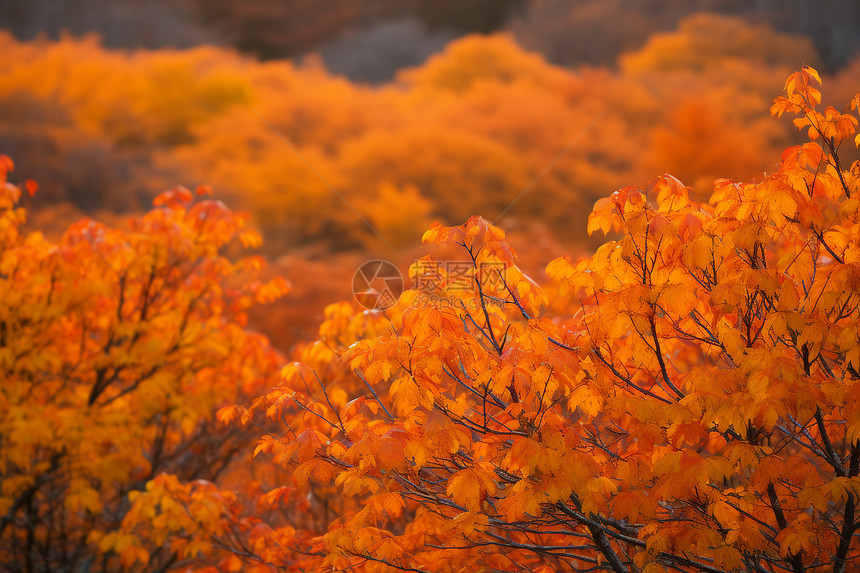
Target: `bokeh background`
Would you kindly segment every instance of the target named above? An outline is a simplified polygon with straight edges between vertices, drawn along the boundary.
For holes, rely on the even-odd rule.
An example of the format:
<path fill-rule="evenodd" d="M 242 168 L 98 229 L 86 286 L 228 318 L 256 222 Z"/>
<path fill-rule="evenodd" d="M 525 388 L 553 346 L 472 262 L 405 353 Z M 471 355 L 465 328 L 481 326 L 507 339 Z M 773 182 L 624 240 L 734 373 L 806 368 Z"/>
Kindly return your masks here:
<path fill-rule="evenodd" d="M 350 297 L 353 271 L 368 258 L 386 258 L 405 268 L 421 253 L 420 236 L 434 220 L 454 225 L 477 213 L 508 229 L 524 268 L 536 274 L 560 252 L 587 253 L 601 238 L 586 236 L 584 223 L 594 201 L 620 187 L 644 182 L 664 172 L 672 173 L 706 198 L 715 177 L 753 180 L 774 169 L 783 148 L 800 138 L 789 122 L 769 117 L 768 110 L 789 72 L 806 63 L 823 70 L 830 103 L 843 103 L 860 87 L 860 4 L 855 1 L 739 0 L 244 0 L 5 0 L 0 9 L 0 151 L 16 159 L 15 178 L 38 180 L 41 188 L 30 205 L 30 226 L 55 237 L 79 217 L 88 216 L 116 225 L 147 208 L 155 194 L 177 185 L 211 185 L 229 207 L 248 211 L 265 240 L 259 252 L 295 285 L 291 297 L 253 320 L 284 351 L 314 330 L 326 303 Z M 333 186 L 379 232 L 375 234 L 329 186 Z"/>

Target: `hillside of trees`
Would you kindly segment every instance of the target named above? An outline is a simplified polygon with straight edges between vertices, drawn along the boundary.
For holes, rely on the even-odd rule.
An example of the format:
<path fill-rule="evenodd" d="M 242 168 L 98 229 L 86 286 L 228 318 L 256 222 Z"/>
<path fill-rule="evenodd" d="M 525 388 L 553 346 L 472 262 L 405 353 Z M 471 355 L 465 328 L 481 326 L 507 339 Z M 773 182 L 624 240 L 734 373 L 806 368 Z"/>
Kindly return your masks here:
<path fill-rule="evenodd" d="M 772 170 L 781 149 L 799 140 L 786 125 L 760 114 L 796 63 L 820 60 L 809 40 L 734 18 L 703 14 L 687 17 L 676 31 L 655 34 L 640 50 L 623 54 L 612 68 L 581 66 L 571 70 L 550 64 L 505 35 L 471 36 L 454 42 L 420 67 L 402 70 L 392 82 L 376 86 L 354 83 L 328 72 L 319 62 L 255 61 L 226 48 L 120 51 L 105 49 L 94 39 L 17 41 L 9 35 L 0 36 L 4 59 L 0 64 L 0 145 L 15 160 L 20 175 L 41 182 L 30 215 L 53 238 L 82 214 L 120 225 L 126 213 L 141 214 L 158 191 L 179 184 L 213 184 L 231 207 L 248 211 L 264 239 L 263 253 L 296 271 L 297 298 L 275 315 L 297 328 L 258 324 L 285 349 L 299 332 L 312 333 L 326 300 L 349 297 L 350 270 L 301 286 L 305 271 L 330 254 L 344 262 L 333 269 L 355 268 L 368 255 L 393 259 L 404 269 L 420 253 L 414 249 L 424 229 L 434 220 L 453 225 L 479 211 L 492 219 L 502 214 L 508 231 L 543 240 L 530 271 L 537 272 L 564 246 L 584 252 L 600 244 L 583 233 L 590 206 L 609 189 L 650 179 L 656 173 L 673 172 L 704 197 L 716 176 L 753 180 Z M 836 102 L 850 96 L 860 59 L 827 79 Z"/>

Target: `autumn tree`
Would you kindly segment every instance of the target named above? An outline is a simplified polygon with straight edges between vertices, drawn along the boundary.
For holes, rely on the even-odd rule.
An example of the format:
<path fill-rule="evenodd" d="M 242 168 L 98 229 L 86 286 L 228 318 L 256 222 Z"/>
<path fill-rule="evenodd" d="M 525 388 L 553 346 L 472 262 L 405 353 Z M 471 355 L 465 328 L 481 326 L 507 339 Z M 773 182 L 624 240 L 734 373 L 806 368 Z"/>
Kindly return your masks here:
<path fill-rule="evenodd" d="M 263 283 L 253 278 L 262 261 L 254 258 L 231 262 L 224 253 L 238 242 L 256 245 L 260 238 L 247 227 L 247 216 L 231 212 L 221 203 L 180 188 L 158 195 L 154 209 L 121 231 L 86 219 L 72 226 L 58 243 L 20 229 L 27 212 L 18 205 L 21 189 L 6 180 L 13 162 L 0 155 L 0 453 L 0 559 L 4 571 L 120 571 L 135 563 L 135 571 L 182 566 L 199 555 L 201 541 L 191 537 L 167 547 L 118 530 L 135 495 L 167 487 L 187 488 L 194 518 L 222 519 L 232 502 L 211 483 L 230 474 L 249 443 L 247 436 L 216 423 L 214 412 L 225 404 L 259 393 L 271 384 L 281 359 L 264 338 L 243 328 L 249 307 L 281 296 L 289 287 L 282 278 Z M 36 184 L 28 180 L 26 190 L 34 193 Z"/>
<path fill-rule="evenodd" d="M 585 259 L 560 258 L 546 268 L 553 285 L 547 292 L 520 271 L 502 230 L 477 216 L 458 227 L 434 226 L 424 237 L 430 243 L 460 246 L 466 273 L 428 258 L 415 263 L 412 274 L 423 288 L 407 292 L 397 306 L 384 312 L 356 312 L 343 305 L 332 307 L 317 344 L 283 372 L 283 386 L 259 399 L 248 412 L 234 406 L 220 412 L 223 420 L 269 418 L 271 430 L 256 448 L 291 470 L 295 483 L 335 489 L 342 512 L 323 529 L 279 538 L 277 527 L 259 538 L 257 559 L 288 570 L 527 571 L 567 570 L 748 572 L 852 571 L 858 554 L 860 455 L 860 162 L 843 165 L 841 145 L 856 142 L 858 94 L 843 111 L 821 106 L 819 74 L 809 66 L 791 75 L 771 112 L 792 115 L 810 141 L 784 151 L 777 171 L 754 184 L 717 180 L 709 203 L 694 202 L 682 182 L 665 174 L 642 188 L 627 187 L 596 203 L 588 229 L 619 234 Z"/>

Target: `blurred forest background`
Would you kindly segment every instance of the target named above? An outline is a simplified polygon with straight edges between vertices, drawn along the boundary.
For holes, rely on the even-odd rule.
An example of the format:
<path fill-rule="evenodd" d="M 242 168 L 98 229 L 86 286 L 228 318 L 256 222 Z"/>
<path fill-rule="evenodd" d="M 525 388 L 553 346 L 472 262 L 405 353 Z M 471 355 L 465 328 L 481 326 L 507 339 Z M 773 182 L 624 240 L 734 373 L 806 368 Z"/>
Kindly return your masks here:
<path fill-rule="evenodd" d="M 388 258 L 405 268 L 419 253 L 420 236 L 433 220 L 455 225 L 478 213 L 511 231 L 524 268 L 536 272 L 563 250 L 585 252 L 595 245 L 585 234 L 585 220 L 596 198 L 669 171 L 704 196 L 717 176 L 753 180 L 774 168 L 781 150 L 799 138 L 791 124 L 763 114 L 789 73 L 806 62 L 827 72 L 828 94 L 839 103 L 857 91 L 860 77 L 860 3 L 854 1 L 740 0 L 291 0 L 5 0 L 0 9 L 0 151 L 16 159 L 15 177 L 36 179 L 42 187 L 30 206 L 32 227 L 56 236 L 82 215 L 121 225 L 125 215 L 146 209 L 156 194 L 175 185 L 212 185 L 217 196 L 234 208 L 248 210 L 265 240 L 261 251 L 296 286 L 291 296 L 254 322 L 285 350 L 317 325 L 325 303 L 350 297 L 352 273 L 366 258 Z M 275 129 L 380 232 L 378 237 L 267 124 Z"/>

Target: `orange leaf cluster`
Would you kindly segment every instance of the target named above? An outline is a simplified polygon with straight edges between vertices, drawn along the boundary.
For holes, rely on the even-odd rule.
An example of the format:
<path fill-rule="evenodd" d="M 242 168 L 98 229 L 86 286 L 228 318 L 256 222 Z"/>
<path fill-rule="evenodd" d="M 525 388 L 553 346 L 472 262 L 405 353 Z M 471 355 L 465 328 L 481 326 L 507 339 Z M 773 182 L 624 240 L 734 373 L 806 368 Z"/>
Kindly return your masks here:
<path fill-rule="evenodd" d="M 520 271 L 502 230 L 478 216 L 457 227 L 433 226 L 424 241 L 458 246 L 471 265 L 471 289 L 456 288 L 444 275 L 435 283 L 439 297 L 428 302 L 410 290 L 386 313 L 331 306 L 318 343 L 284 371 L 282 387 L 259 399 L 249 412 L 265 413 L 280 429 L 263 438 L 259 450 L 271 453 L 299 482 L 328 486 L 342 511 L 320 533 L 281 551 L 275 565 L 322 570 L 496 571 L 605 569 L 616 571 L 847 571 L 859 554 L 855 539 L 860 472 L 860 165 L 840 166 L 839 142 L 855 133 L 854 106 L 842 113 L 818 112 L 818 73 L 808 67 L 791 77 L 774 109 L 812 118 L 814 141 L 786 150 L 777 171 L 756 184 L 717 180 L 709 203 L 698 203 L 680 180 L 665 174 L 643 188 L 627 187 L 596 203 L 588 229 L 620 234 L 583 260 L 559 259 L 547 267 L 558 302 Z"/>

